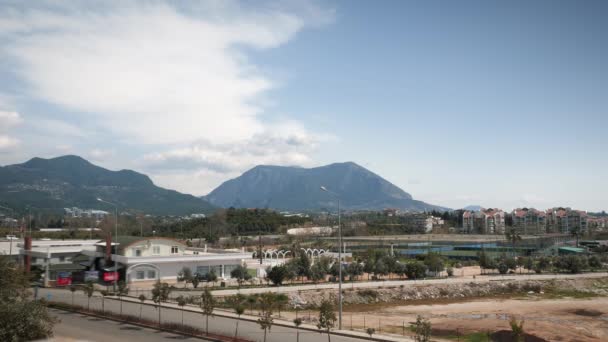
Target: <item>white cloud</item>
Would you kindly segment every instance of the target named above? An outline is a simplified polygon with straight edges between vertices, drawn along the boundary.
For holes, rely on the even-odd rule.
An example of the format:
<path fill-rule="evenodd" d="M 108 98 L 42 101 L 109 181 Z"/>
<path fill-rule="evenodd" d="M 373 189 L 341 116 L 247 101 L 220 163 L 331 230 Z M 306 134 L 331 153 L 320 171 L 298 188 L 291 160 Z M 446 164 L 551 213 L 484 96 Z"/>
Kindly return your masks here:
<path fill-rule="evenodd" d="M 19 124 L 23 121 L 19 113 L 12 111 L 4 111 L 0 110 L 0 129 L 5 129 Z"/>
<path fill-rule="evenodd" d="M 212 12 L 203 17 L 187 15 L 166 4 L 155 2 L 113 8 L 109 11 L 92 11 L 83 9 L 77 12 L 27 11 L 23 13 L 5 12 L 3 17 L 19 21 L 19 25 L 8 25 L 3 34 L 11 37 L 5 51 L 16 63 L 16 73 L 30 85 L 31 95 L 90 116 L 111 130 L 150 143 L 181 143 L 203 138 L 226 141 L 251 136 L 264 130 L 264 125 L 255 117 L 263 111 L 256 102 L 263 92 L 273 87 L 273 81 L 259 72 L 241 51 L 243 47 L 262 49 L 272 48 L 284 43 L 304 26 L 304 18 L 286 11 L 271 8 L 250 12 L 238 6 L 207 6 Z"/>
<path fill-rule="evenodd" d="M 13 137 L 8 134 L 10 129 L 14 126 L 21 124 L 23 120 L 22 120 L 20 115 L 16 112 L 12 111 L 0 111 L 0 149 L 1 151 L 12 149 L 19 145 L 20 143 L 19 139 Z"/>
<path fill-rule="evenodd" d="M 91 150 L 89 154 L 95 162 L 96 161 L 102 161 L 111 157 L 114 156 L 115 151 L 111 149 L 104 149 L 96 148 L 92 150 Z"/>
<path fill-rule="evenodd" d="M 280 124 L 270 127 L 265 131 L 246 139 L 229 143 L 214 143 L 208 140 L 200 140 L 189 146 L 177 148 L 161 152 L 148 154 L 143 157 L 142 163 L 149 168 L 159 170 L 209 169 L 218 172 L 231 172 L 242 171 L 253 166 L 260 164 L 287 165 L 308 165 L 312 162 L 310 155 L 325 137 L 312 135 L 296 124 L 292 122 Z"/>
<path fill-rule="evenodd" d="M 20 142 L 16 139 L 6 135 L 1 135 L 0 133 L 0 150 L 4 150 L 16 147 Z"/>
<path fill-rule="evenodd" d="M 267 118 L 265 93 L 278 84 L 247 57 L 247 51 L 275 48 L 289 41 L 302 29 L 326 24 L 333 19 L 333 12 L 320 7 L 313 2 L 255 3 L 233 1 L 173 2 L 124 1 L 94 2 L 94 6 L 70 1 L 53 1 L 25 5 L 15 2 L 0 9 L 0 57 L 7 61 L 0 66 L 0 71 L 12 74 L 22 84 L 23 94 L 19 97 L 53 104 L 61 113 L 61 119 L 38 113 L 40 121 L 26 120 L 37 131 L 58 132 L 55 145 L 83 146 L 79 152 L 97 159 L 107 159 L 107 151 L 91 150 L 90 146 L 101 140 L 127 144 L 142 153 L 158 151 L 146 154 L 145 165 L 161 170 L 173 163 L 175 169 L 189 169 L 200 173 L 216 171 L 231 172 L 259 163 L 302 164 L 310 163 L 310 155 L 319 140 L 297 123 L 290 123 L 288 133 L 281 131 L 282 125 L 270 124 L 261 118 L 262 112 Z M 165 173 L 166 186 L 171 186 L 170 176 Z M 94 138 L 96 134 L 112 135 L 109 140 L 106 136 Z M 87 131 L 78 123 L 86 123 Z"/>

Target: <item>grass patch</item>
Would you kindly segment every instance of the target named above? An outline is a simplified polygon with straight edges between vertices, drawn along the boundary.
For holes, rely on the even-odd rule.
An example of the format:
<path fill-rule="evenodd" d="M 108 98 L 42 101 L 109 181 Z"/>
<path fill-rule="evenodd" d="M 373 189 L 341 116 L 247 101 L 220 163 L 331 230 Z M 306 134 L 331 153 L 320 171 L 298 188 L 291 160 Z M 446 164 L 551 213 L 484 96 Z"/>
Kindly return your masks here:
<path fill-rule="evenodd" d="M 591 292 L 582 291 L 571 289 L 559 289 L 551 288 L 546 290 L 543 295 L 543 299 L 560 299 L 567 298 L 582 299 L 595 298 L 601 295 Z"/>

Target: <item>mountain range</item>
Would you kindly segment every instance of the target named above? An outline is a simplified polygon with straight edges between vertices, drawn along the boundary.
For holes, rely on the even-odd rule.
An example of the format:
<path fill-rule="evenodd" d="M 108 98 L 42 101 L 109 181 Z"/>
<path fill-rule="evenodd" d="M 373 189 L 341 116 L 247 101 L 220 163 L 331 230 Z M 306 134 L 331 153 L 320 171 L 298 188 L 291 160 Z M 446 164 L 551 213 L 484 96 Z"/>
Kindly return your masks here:
<path fill-rule="evenodd" d="M 395 208 L 414 211 L 434 210 L 446 210 L 443 208 L 413 199 L 411 195 L 376 174 L 353 162 L 346 162 L 311 168 L 291 167 L 262 165 L 254 167 L 240 176 L 225 182 L 203 198 L 207 200 L 212 204 L 221 207 L 252 208 L 261 208 L 265 207 L 283 210 L 317 210 L 337 207 L 337 199 L 340 198 L 342 208 L 353 210 L 378 210 L 386 208 Z M 333 193 L 320 190 L 323 185 Z"/>
<path fill-rule="evenodd" d="M 24 209 L 27 205 L 43 209 L 57 209 L 67 207 L 94 208 L 112 210 L 112 206 L 99 202 L 97 198 L 116 204 L 120 210 L 132 210 L 159 215 L 178 215 L 192 213 L 209 213 L 216 208 L 203 199 L 155 186 L 148 176 L 129 170 L 113 171 L 97 166 L 78 156 L 69 155 L 50 159 L 34 158 L 24 163 L 0 167 L 0 205 Z"/>
<path fill-rule="evenodd" d="M 237 178 L 226 181 L 206 196 L 197 197 L 156 186 L 148 176 L 131 170 L 112 171 L 95 165 L 78 156 L 69 155 L 50 159 L 34 158 L 24 163 L 0 167 L 0 205 L 23 209 L 27 206 L 43 209 L 58 209 L 66 207 L 94 208 L 112 210 L 113 206 L 97 201 L 98 198 L 116 204 L 121 211 L 127 210 L 156 215 L 180 215 L 192 213 L 210 213 L 218 207 L 257 208 L 270 208 L 280 210 L 323 210 L 337 207 L 339 196 L 342 208 L 352 210 L 377 210 L 388 208 L 416 211 L 446 209 L 413 199 L 411 195 L 374 173 L 352 162 L 338 163 L 312 168 L 259 165 L 247 171 Z M 331 192 L 321 191 L 320 186 L 326 186 Z"/>

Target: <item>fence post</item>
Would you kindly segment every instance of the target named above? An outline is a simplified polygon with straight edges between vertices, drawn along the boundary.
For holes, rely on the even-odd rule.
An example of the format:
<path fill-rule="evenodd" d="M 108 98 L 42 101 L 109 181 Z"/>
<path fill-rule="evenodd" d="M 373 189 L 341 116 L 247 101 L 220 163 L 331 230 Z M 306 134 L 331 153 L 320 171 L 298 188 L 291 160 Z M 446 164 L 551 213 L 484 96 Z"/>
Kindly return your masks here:
<path fill-rule="evenodd" d="M 402 331 L 404 337 L 405 335 L 405 323 L 403 320 L 402 325 Z"/>
<path fill-rule="evenodd" d="M 364 330 L 366 330 L 366 318 L 364 314 L 363 318 L 364 322 Z"/>
<path fill-rule="evenodd" d="M 381 330 L 381 322 L 379 317 L 378 322 L 378 331 L 380 334 Z"/>

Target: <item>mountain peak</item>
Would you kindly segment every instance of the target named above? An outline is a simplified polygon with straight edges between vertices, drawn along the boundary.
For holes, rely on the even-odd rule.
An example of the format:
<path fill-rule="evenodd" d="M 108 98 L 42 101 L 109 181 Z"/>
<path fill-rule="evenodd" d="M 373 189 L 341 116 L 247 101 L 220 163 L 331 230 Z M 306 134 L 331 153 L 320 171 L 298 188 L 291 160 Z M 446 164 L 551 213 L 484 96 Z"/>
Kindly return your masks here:
<path fill-rule="evenodd" d="M 225 182 L 205 197 L 213 204 L 224 207 L 269 207 L 277 209 L 294 210 L 315 210 L 336 206 L 337 200 L 320 190 L 320 186 L 326 186 L 341 197 L 341 203 L 344 208 L 355 209 L 382 209 L 388 207 L 416 210 L 441 209 L 412 199 L 411 195 L 376 174 L 353 162 L 349 161 L 311 168 L 259 165 L 245 172 L 240 176 Z"/>
<path fill-rule="evenodd" d="M 13 203 L 13 207 L 20 207 L 26 204 L 38 207 L 59 208 L 76 206 L 86 208 L 106 208 L 97 201 L 97 196 L 116 204 L 122 209 L 131 209 L 153 214 L 178 214 L 208 212 L 213 208 L 209 203 L 194 196 L 182 194 L 155 186 L 148 176 L 131 170 L 112 171 L 95 165 L 83 158 L 75 155 L 68 155 L 47 159 L 35 157 L 24 163 L 0 167 L 0 201 L 7 203 Z"/>

